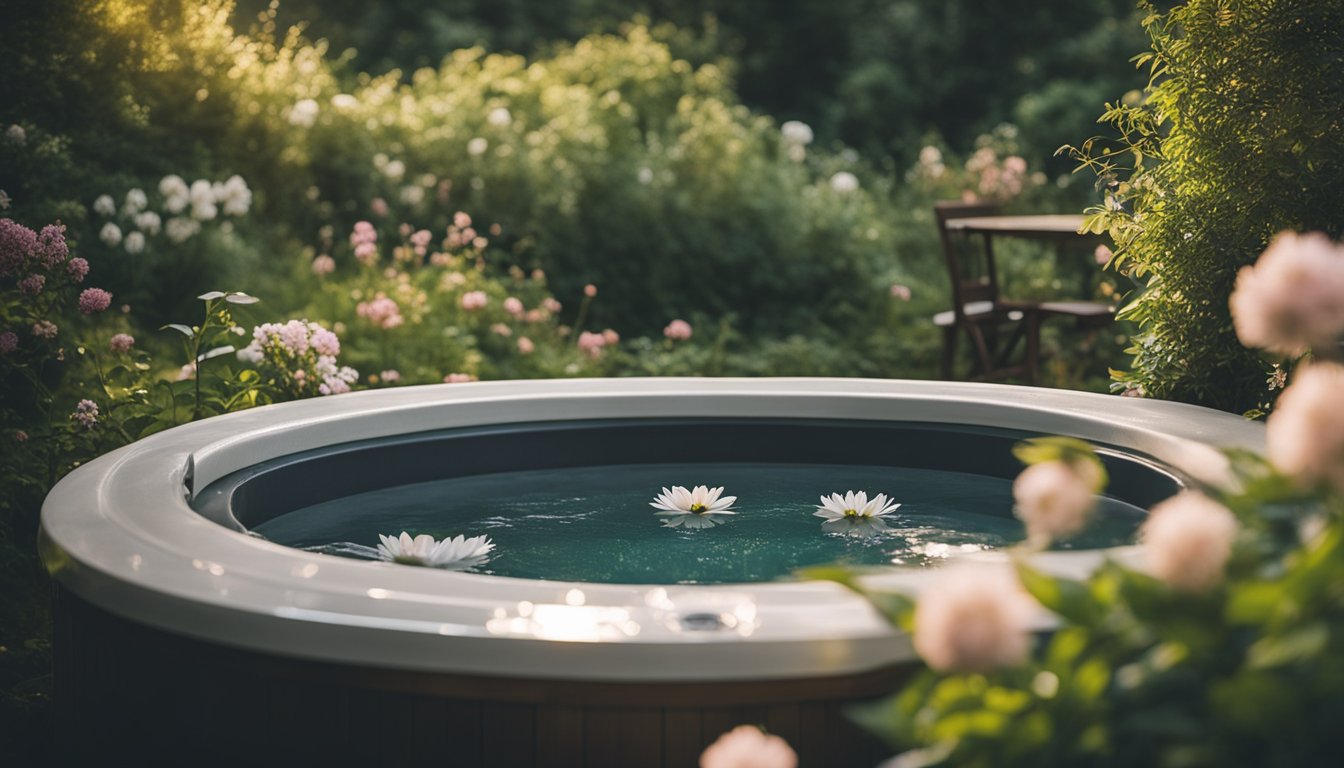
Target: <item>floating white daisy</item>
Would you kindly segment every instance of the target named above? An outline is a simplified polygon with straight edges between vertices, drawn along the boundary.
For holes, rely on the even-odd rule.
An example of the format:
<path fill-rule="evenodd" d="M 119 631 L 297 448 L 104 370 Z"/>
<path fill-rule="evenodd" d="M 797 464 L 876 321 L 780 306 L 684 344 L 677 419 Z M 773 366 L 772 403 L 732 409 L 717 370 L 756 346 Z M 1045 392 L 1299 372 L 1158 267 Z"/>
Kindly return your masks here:
<path fill-rule="evenodd" d="M 450 569 L 463 569 L 484 563 L 494 546 L 485 535 L 468 538 L 462 535 L 440 541 L 427 534 L 418 535 L 413 538 L 405 531 L 398 537 L 379 534 L 381 542 L 377 548 L 377 554 L 380 559 L 403 564 Z"/>
<path fill-rule="evenodd" d="M 828 532 L 836 532 L 864 536 L 875 536 L 888 530 L 884 517 L 897 509 L 900 505 L 889 500 L 885 494 L 877 494 L 870 500 L 865 492 L 848 491 L 843 497 L 837 493 L 820 497 L 821 504 L 813 515 L 826 519 L 821 528 Z"/>
<path fill-rule="evenodd" d="M 711 489 L 701 485 L 691 490 L 681 486 L 674 486 L 670 491 L 666 486 L 650 505 L 660 510 L 656 515 L 668 517 L 662 524 L 668 528 L 683 527 L 689 529 L 709 528 L 727 521 L 719 516 L 737 514 L 729 510 L 738 497 L 733 496 L 721 497 L 724 487 L 718 487 Z"/>

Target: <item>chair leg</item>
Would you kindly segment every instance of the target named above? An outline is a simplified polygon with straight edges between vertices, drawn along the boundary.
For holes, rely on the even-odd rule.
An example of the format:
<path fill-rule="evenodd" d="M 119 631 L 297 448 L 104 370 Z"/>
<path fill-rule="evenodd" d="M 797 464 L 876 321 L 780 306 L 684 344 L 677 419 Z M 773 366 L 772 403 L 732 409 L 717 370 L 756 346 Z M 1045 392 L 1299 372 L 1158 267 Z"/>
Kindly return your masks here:
<path fill-rule="evenodd" d="M 956 324 L 943 327 L 943 345 L 941 363 L 941 379 L 946 380 L 951 380 L 953 376 L 959 330 Z"/>
<path fill-rule="evenodd" d="M 1039 312 L 1030 311 L 1024 319 L 1026 339 L 1025 364 L 1028 382 L 1033 386 L 1038 384 L 1039 349 L 1041 317 Z"/>
<path fill-rule="evenodd" d="M 990 347 L 986 340 L 983 330 L 978 323 L 969 323 L 966 328 L 972 340 L 978 363 L 977 372 L 987 380 L 994 372 L 993 357 Z"/>

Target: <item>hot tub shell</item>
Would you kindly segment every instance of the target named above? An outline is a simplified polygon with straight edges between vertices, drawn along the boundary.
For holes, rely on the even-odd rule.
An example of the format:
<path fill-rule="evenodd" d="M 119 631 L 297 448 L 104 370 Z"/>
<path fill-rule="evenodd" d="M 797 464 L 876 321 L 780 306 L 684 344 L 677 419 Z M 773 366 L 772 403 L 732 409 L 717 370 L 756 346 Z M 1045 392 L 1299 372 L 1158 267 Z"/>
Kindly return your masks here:
<path fill-rule="evenodd" d="M 624 379 L 503 382 L 381 390 L 253 409 L 180 427 L 104 455 L 60 481 L 44 504 L 40 545 L 56 585 L 58 705 L 62 724 L 99 742 L 169 755 L 211 744 L 216 758 L 262 748 L 303 760 L 419 759 L 436 754 L 449 765 L 691 765 L 702 747 L 739 722 L 759 722 L 793 742 L 805 765 L 873 765 L 883 748 L 855 731 L 841 716 L 844 704 L 890 691 L 914 665 L 910 643 L 859 597 L 832 583 L 775 583 L 718 586 L 620 585 L 523 580 L 347 560 L 283 547 L 212 522 L 191 509 L 192 497 L 222 478 L 270 460 L 355 441 L 493 425 L 632 419 L 793 419 L 964 425 L 1073 436 L 1111 447 L 1185 477 L 1221 481 L 1227 466 L 1211 446 L 1262 449 L 1263 428 L 1237 417 L 1180 404 L 1003 385 L 832 379 Z M 1049 553 L 1041 566 L 1081 574 L 1108 556 L 1133 557 L 1123 550 Z M 689 631 L 678 616 L 723 610 L 747 612 L 727 631 Z M 916 591 L 929 574 L 907 571 L 872 577 L 875 586 Z"/>

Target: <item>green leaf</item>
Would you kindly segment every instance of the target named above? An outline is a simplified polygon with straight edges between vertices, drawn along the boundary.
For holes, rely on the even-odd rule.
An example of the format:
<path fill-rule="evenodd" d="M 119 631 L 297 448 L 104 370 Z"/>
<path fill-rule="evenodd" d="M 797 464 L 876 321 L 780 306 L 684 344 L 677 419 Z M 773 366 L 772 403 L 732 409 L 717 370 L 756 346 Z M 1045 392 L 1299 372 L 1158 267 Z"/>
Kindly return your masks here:
<path fill-rule="evenodd" d="M 198 357 L 198 361 L 204 361 L 216 358 L 226 354 L 235 352 L 235 347 L 231 345 L 223 345 L 225 346 L 216 347 L 202 354 Z"/>
<path fill-rule="evenodd" d="M 1031 567 L 1024 562 L 1018 560 L 1015 564 L 1020 581 L 1027 592 L 1045 607 L 1072 623 L 1087 626 L 1099 621 L 1104 612 L 1102 607 L 1095 601 L 1089 587 L 1084 583 L 1050 576 Z"/>
<path fill-rule="evenodd" d="M 160 327 L 160 330 L 173 330 L 178 332 L 188 338 L 194 338 L 195 331 L 191 327 L 181 324 L 168 324 Z"/>
<path fill-rule="evenodd" d="M 1279 636 L 1266 636 L 1252 644 L 1247 653 L 1247 665 L 1253 669 L 1266 669 L 1318 658 L 1328 645 L 1330 635 L 1328 626 L 1323 622 L 1314 622 Z"/>

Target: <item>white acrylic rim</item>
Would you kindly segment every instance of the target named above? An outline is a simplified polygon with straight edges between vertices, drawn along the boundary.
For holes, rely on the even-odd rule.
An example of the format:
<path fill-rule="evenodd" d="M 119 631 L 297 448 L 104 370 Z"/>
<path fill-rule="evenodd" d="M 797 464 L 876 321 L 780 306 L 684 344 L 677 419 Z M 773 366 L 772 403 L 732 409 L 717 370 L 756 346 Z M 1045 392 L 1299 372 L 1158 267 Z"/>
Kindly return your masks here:
<path fill-rule="evenodd" d="M 831 582 L 667 587 L 533 581 L 350 560 L 295 550 L 224 528 L 201 517 L 189 507 L 183 485 L 190 462 L 194 488 L 261 461 L 337 443 L 440 429 L 493 424 L 640 417 L 782 417 L 903 421 L 974 425 L 1065 435 L 1122 447 L 1203 481 L 1225 480 L 1226 464 L 1214 448 L 1263 449 L 1263 426 L 1232 415 L 1175 403 L 1007 385 L 856 379 L 733 379 L 661 378 L 494 382 L 385 389 L 259 408 L 185 425 L 116 450 L 72 472 L 51 491 L 42 510 L 42 554 L 55 578 L 78 595 L 120 616 L 170 632 L 273 655 L 397 669 L 509 677 L 615 681 L 762 680 L 851 674 L 913 659 L 909 639 L 891 628 L 865 601 Z M 1052 553 L 1038 561 L 1042 567 L 1082 575 L 1110 556 L 1132 558 L 1128 548 L 1103 552 Z M 695 633 L 677 625 L 678 614 L 737 612 L 737 630 Z M 931 572 L 902 571 L 869 580 L 882 588 L 917 591 Z"/>

